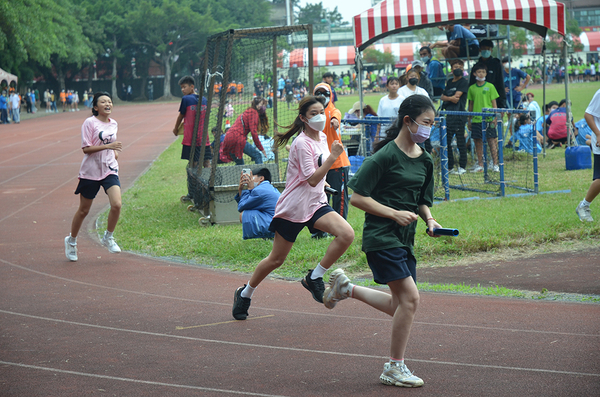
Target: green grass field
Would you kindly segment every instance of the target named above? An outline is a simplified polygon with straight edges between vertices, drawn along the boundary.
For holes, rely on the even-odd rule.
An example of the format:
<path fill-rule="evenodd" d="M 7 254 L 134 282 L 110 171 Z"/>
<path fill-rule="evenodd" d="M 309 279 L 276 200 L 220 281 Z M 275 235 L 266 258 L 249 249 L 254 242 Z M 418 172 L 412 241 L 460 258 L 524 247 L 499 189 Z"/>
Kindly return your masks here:
<path fill-rule="evenodd" d="M 540 192 L 570 190 L 571 193 L 544 194 L 488 200 L 450 201 L 434 205 L 432 213 L 443 226 L 461 229 L 458 238 L 429 238 L 423 233 L 417 233 L 415 244 L 419 266 L 446 266 L 508 256 L 578 249 L 597 245 L 600 234 L 600 202 L 592 204 L 592 214 L 598 219 L 593 223 L 581 223 L 574 210 L 591 183 L 591 170 L 565 171 L 564 149 L 549 150 L 545 158 L 540 158 Z M 187 205 L 180 202 L 179 197 L 186 193 L 186 180 L 185 165 L 179 158 L 180 140 L 176 140 L 155 162 L 150 169 L 123 196 L 122 214 L 116 232 L 117 239 L 123 249 L 157 257 L 166 257 L 189 263 L 206 265 L 248 273 L 252 272 L 257 263 L 271 251 L 272 241 L 256 240 L 242 240 L 241 225 L 216 225 L 201 228 L 198 223 L 199 214 L 186 211 Z M 305 229 L 299 237 L 286 262 L 274 276 L 298 278 L 317 263 L 325 251 L 330 240 L 314 240 Z M 348 220 L 356 232 L 355 242 L 337 264 L 355 275 L 370 274 L 361 246 L 362 226 L 364 213 L 351 206 Z M 580 119 L 593 95 L 600 87 L 600 83 L 572 84 L 570 88 L 575 121 Z M 344 114 L 358 100 L 357 96 L 339 96 L 337 106 Z M 564 98 L 564 86 L 551 85 L 547 90 L 547 101 Z M 364 101 L 376 108 L 382 94 L 367 94 Z M 541 88 L 530 89 L 541 104 Z M 417 230 L 424 230 L 425 226 L 420 219 Z M 100 222 L 105 223 L 106 213 L 101 216 Z"/>

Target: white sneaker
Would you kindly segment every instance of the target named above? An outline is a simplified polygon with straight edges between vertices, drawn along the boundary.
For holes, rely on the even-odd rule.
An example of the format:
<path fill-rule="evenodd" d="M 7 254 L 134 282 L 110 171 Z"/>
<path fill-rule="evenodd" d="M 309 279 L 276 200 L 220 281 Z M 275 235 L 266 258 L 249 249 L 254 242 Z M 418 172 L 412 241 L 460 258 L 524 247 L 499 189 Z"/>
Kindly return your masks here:
<path fill-rule="evenodd" d="M 323 294 L 323 302 L 325 306 L 329 309 L 333 309 L 339 300 L 347 299 L 351 295 L 350 282 L 349 278 L 344 273 L 343 269 L 339 268 L 331 273 L 329 280 L 329 286 L 325 290 Z"/>
<path fill-rule="evenodd" d="M 593 219 L 591 215 L 591 211 L 589 205 L 585 206 L 582 206 L 581 204 L 577 206 L 576 211 L 576 212 L 579 217 L 580 221 L 584 222 L 585 221 L 589 222 L 593 222 Z"/>
<path fill-rule="evenodd" d="M 462 168 L 463 167 L 458 167 L 457 175 L 458 173 L 458 175 L 462 175 L 466 173 L 467 172 L 466 169 Z"/>
<path fill-rule="evenodd" d="M 479 165 L 476 165 L 471 172 L 476 173 L 481 172 L 483 171 L 483 167 Z"/>
<path fill-rule="evenodd" d="M 495 172 L 500 172 L 499 165 L 495 165 L 492 167 L 492 171 Z"/>
<path fill-rule="evenodd" d="M 65 253 L 68 260 L 73 261 L 73 262 L 78 260 L 77 251 L 77 243 L 73 244 L 69 242 L 70 238 L 70 236 L 66 236 L 64 241 L 65 243 Z"/>
<path fill-rule="evenodd" d="M 423 380 L 412 374 L 403 362 L 402 364 L 389 362 L 384 364 L 384 371 L 380 376 L 380 380 L 382 384 L 404 387 L 419 387 L 424 384 Z"/>
<path fill-rule="evenodd" d="M 108 248 L 109 252 L 114 253 L 120 253 L 121 251 L 120 247 L 117 244 L 112 236 L 107 238 L 105 234 L 101 241 L 103 245 Z"/>

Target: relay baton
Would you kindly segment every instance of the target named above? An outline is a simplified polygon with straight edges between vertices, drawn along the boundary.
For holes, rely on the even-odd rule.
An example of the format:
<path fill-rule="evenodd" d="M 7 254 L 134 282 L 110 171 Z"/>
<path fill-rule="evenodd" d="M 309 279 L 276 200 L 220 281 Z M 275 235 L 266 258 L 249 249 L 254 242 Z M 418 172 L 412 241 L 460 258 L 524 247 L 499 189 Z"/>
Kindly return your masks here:
<path fill-rule="evenodd" d="M 434 235 L 443 236 L 451 236 L 453 237 L 459 235 L 459 231 L 458 229 L 446 228 L 435 228 L 433 229 L 433 233 Z M 426 229 L 426 234 L 428 230 L 429 229 Z"/>
<path fill-rule="evenodd" d="M 337 190 L 330 188 L 332 187 L 325 186 L 324 190 L 325 190 L 326 193 L 333 195 L 338 195 L 339 192 Z"/>

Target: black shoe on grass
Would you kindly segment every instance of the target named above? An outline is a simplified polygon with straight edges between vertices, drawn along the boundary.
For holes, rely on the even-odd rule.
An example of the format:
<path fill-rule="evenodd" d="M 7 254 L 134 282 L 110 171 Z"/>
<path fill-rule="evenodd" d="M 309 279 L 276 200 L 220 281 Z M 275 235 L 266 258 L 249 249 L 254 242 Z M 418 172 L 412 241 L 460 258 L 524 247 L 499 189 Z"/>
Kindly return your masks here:
<path fill-rule="evenodd" d="M 311 278 L 312 273 L 312 269 L 308 271 L 307 276 L 301 280 L 301 284 L 308 290 L 312 293 L 313 298 L 319 303 L 323 303 L 323 296 L 325 289 L 324 283 L 322 278 L 320 277 L 313 280 Z"/>
<path fill-rule="evenodd" d="M 232 312 L 233 317 L 237 320 L 245 320 L 248 315 L 248 310 L 250 306 L 251 302 L 251 298 L 245 298 L 241 296 L 241 293 L 244 289 L 246 285 L 237 289 L 234 294 L 234 300 Z"/>

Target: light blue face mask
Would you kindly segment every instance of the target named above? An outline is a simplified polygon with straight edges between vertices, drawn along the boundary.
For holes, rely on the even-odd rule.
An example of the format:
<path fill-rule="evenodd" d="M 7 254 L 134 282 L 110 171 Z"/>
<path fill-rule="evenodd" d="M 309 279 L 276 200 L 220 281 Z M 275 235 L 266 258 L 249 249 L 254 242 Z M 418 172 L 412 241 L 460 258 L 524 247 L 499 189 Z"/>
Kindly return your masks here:
<path fill-rule="evenodd" d="M 481 53 L 481 57 L 485 59 L 489 58 L 491 55 L 491 50 L 482 50 Z"/>
<path fill-rule="evenodd" d="M 429 61 L 430 57 L 422 57 L 420 58 L 423 63 L 427 63 L 425 62 Z"/>

